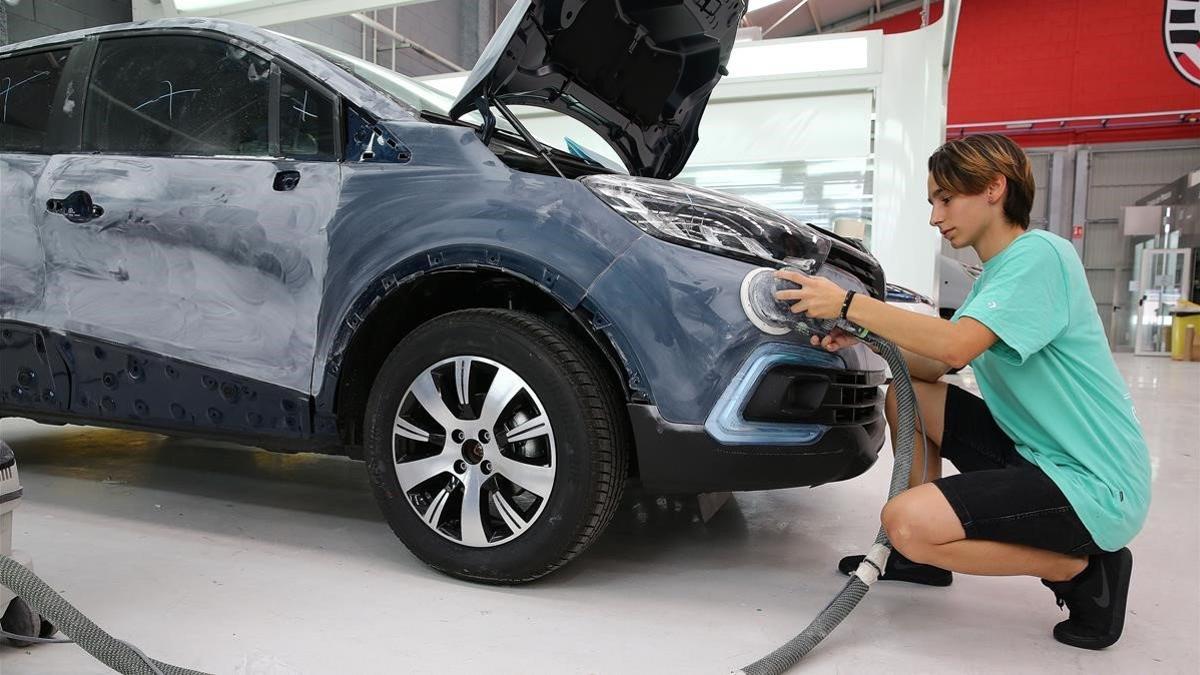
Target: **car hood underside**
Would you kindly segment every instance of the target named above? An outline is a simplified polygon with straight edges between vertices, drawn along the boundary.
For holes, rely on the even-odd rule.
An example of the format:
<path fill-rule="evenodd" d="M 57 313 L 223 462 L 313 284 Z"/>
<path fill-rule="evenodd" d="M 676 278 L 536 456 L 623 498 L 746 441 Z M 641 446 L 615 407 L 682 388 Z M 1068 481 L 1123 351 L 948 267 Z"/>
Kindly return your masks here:
<path fill-rule="evenodd" d="M 632 175 L 671 179 L 681 171 L 698 140 L 697 128 L 711 93 L 725 69 L 745 7 L 745 0 L 521 0 L 513 7 L 473 69 L 450 113 L 455 118 L 477 108 L 480 99 L 511 105 L 530 105 L 554 110 L 584 123 L 613 147 Z"/>

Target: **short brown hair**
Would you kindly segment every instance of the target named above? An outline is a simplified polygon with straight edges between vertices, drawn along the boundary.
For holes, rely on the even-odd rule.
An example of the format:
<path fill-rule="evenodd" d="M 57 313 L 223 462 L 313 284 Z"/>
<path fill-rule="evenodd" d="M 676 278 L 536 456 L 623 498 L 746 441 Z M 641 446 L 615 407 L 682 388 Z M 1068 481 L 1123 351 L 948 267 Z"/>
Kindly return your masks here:
<path fill-rule="evenodd" d="M 1023 150 L 1008 137 L 998 134 L 977 134 L 947 141 L 929 157 L 928 168 L 937 186 L 953 194 L 975 195 L 982 193 L 997 175 L 1005 175 L 1007 186 L 1003 207 L 1004 216 L 1011 222 L 1027 230 L 1030 220 L 1030 214 L 1035 193 L 1035 183 L 1029 161 Z"/>

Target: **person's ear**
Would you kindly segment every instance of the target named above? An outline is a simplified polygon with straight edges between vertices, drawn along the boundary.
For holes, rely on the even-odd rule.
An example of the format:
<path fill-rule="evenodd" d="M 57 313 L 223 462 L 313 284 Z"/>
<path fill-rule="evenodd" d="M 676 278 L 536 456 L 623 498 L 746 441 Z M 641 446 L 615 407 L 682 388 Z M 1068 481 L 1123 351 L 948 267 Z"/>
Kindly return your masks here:
<path fill-rule="evenodd" d="M 1007 183 L 1006 177 L 1002 174 L 997 174 L 997 176 L 990 181 L 985 191 L 988 203 L 993 205 L 999 203 L 1003 198 L 1006 189 Z"/>

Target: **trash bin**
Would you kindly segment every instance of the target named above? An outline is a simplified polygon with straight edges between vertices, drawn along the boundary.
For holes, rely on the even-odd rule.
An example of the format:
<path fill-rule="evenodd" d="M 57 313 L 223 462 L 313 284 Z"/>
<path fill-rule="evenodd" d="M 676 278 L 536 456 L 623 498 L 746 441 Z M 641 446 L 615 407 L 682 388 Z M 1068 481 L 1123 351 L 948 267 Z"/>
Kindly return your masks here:
<path fill-rule="evenodd" d="M 1184 301 L 1178 304 L 1172 311 L 1171 346 L 1171 359 L 1176 360 L 1188 360 L 1190 354 L 1190 360 L 1200 360 L 1200 305 Z M 1187 342 L 1187 328 L 1192 326 L 1193 332 L 1191 350 Z"/>

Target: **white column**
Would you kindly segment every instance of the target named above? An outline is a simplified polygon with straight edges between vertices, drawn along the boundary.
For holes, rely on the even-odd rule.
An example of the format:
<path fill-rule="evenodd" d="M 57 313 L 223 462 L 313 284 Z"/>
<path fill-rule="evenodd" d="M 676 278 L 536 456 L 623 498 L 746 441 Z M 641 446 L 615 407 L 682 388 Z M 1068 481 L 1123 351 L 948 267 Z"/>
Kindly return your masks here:
<path fill-rule="evenodd" d="M 874 204 L 870 247 L 882 265 L 889 281 L 911 288 L 936 300 L 939 283 L 937 265 L 941 244 L 939 232 L 929 225 L 930 208 L 926 201 L 927 161 L 930 154 L 944 141 L 946 114 L 946 76 L 945 57 L 947 20 L 945 16 L 935 23 L 921 29 L 884 37 L 882 74 L 877 99 L 875 141 Z"/>

